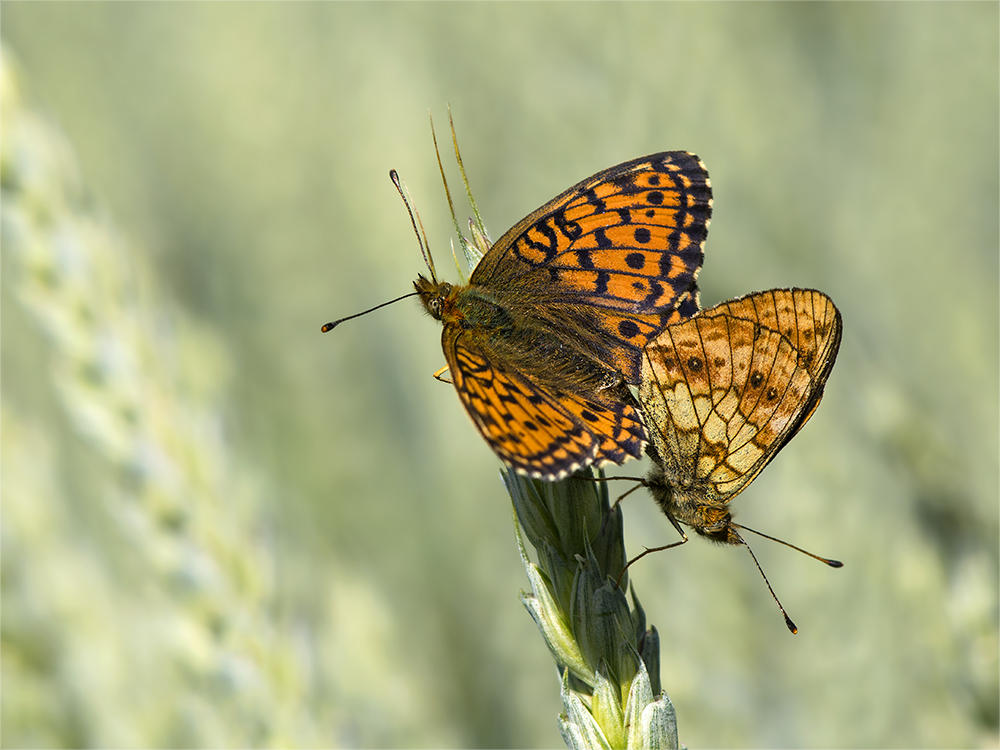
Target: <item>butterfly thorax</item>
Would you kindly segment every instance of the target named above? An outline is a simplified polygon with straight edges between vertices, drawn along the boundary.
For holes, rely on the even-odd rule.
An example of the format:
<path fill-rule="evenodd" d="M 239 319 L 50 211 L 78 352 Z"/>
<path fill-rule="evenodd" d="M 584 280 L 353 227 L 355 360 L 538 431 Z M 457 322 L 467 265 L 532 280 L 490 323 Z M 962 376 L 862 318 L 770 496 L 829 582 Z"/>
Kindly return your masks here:
<path fill-rule="evenodd" d="M 500 329 L 513 330 L 516 326 L 514 319 L 490 292 L 472 285 L 458 286 L 445 282 L 438 282 L 419 275 L 414 286 L 426 311 L 434 318 L 448 324 L 456 324 L 465 329 L 479 329 L 483 330 Z"/>
<path fill-rule="evenodd" d="M 509 369 L 552 391 L 563 389 L 586 393 L 596 393 L 613 389 L 617 400 L 631 399 L 625 392 L 620 373 L 602 364 L 596 354 L 588 348 L 588 338 L 575 334 L 582 322 L 542 319 L 532 314 L 535 307 L 526 299 L 519 305 L 511 305 L 492 290 L 475 284 L 457 286 L 419 276 L 414 285 L 425 308 L 432 317 L 462 329 L 462 336 L 489 355 L 492 361 L 505 363 Z"/>
<path fill-rule="evenodd" d="M 647 476 L 646 482 L 654 498 L 666 515 L 676 521 L 691 527 L 696 533 L 719 543 L 737 545 L 744 543 L 732 523 L 732 515 L 726 503 L 716 503 L 706 499 L 704 492 L 695 485 L 689 488 L 679 487 L 671 483 L 662 469 L 655 467 Z"/>

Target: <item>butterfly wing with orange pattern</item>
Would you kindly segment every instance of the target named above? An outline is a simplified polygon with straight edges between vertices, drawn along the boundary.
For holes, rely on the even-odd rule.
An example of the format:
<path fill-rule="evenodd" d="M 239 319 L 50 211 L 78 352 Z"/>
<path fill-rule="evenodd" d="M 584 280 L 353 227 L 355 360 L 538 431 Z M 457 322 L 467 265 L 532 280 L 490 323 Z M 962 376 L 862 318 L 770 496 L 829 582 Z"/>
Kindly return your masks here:
<path fill-rule="evenodd" d="M 816 387 L 812 389 L 811 402 L 798 423 L 796 432 L 806 423 L 819 404 L 825 383 L 836 360 L 842 333 L 841 315 L 830 298 L 820 291 L 808 289 L 780 289 L 751 294 L 717 305 L 703 313 L 707 316 L 728 315 L 754 321 L 783 335 L 795 349 L 800 366 L 805 368 Z"/>
<path fill-rule="evenodd" d="M 666 152 L 623 163 L 588 178 L 535 211 L 502 236 L 479 261 L 467 286 L 457 286 L 421 277 L 414 283 L 426 310 L 444 323 L 443 346 L 457 391 L 471 419 L 493 450 L 519 472 L 551 480 L 591 463 L 620 463 L 640 455 L 647 439 L 637 405 L 626 384 L 638 383 L 641 348 L 668 325 L 697 311 L 696 277 L 702 262 L 702 250 L 711 213 L 711 191 L 706 170 L 696 156 L 685 152 Z"/>
<path fill-rule="evenodd" d="M 711 216 L 712 198 L 708 173 L 698 157 L 688 152 L 663 152 L 625 162 L 596 174 L 575 185 L 527 216 L 500 238 L 473 271 L 469 285 L 487 288 L 503 307 L 520 312 L 535 325 L 544 326 L 586 347 L 591 357 L 622 374 L 627 383 L 639 382 L 641 350 L 669 324 L 688 317 L 699 310 L 696 278 L 703 262 L 703 248 Z"/>
<path fill-rule="evenodd" d="M 639 396 L 652 430 L 652 440 L 659 459 L 655 482 L 670 490 L 657 498 L 672 517 L 699 528 L 709 514 L 706 509 L 724 506 L 749 483 L 804 424 L 817 407 L 840 345 L 841 317 L 829 297 L 815 290 L 773 290 L 756 293 L 714 307 L 687 321 L 668 327 L 645 351 Z"/>
<path fill-rule="evenodd" d="M 598 395 L 590 398 L 569 392 L 542 389 L 521 375 L 487 359 L 465 331 L 457 326 L 445 326 L 443 346 L 457 392 L 478 430 L 496 454 L 518 472 L 539 478 L 560 479 L 588 464 L 622 463 L 629 458 L 641 456 L 644 434 L 639 411 L 627 402 Z"/>

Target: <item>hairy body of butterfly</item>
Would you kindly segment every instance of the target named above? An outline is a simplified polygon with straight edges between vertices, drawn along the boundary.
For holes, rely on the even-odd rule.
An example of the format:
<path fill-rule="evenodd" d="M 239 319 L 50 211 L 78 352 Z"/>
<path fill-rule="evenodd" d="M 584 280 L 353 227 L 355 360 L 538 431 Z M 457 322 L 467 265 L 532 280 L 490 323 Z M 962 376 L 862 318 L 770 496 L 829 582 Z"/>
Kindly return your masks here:
<path fill-rule="evenodd" d="M 647 439 L 639 410 L 627 386 L 640 382 L 642 348 L 670 324 L 690 316 L 698 310 L 697 278 L 711 214 L 711 191 L 707 172 L 697 157 L 686 152 L 666 152 L 625 162 L 588 178 L 533 212 L 501 237 L 478 263 L 465 287 L 419 276 L 414 285 L 426 310 L 445 325 L 441 342 L 456 390 L 478 430 L 498 456 L 520 473 L 552 481 L 589 464 L 621 463 L 640 456 Z"/>
<path fill-rule="evenodd" d="M 807 422 L 819 404 L 838 352 L 842 331 L 841 315 L 828 296 L 815 290 L 783 289 L 755 293 L 716 306 L 668 329 L 646 348 L 639 397 L 650 423 L 652 442 L 649 452 L 655 463 L 646 483 L 660 507 L 684 537 L 678 523 L 689 526 L 700 535 L 724 544 L 744 544 L 729 508 L 730 501 L 744 489 Z"/>

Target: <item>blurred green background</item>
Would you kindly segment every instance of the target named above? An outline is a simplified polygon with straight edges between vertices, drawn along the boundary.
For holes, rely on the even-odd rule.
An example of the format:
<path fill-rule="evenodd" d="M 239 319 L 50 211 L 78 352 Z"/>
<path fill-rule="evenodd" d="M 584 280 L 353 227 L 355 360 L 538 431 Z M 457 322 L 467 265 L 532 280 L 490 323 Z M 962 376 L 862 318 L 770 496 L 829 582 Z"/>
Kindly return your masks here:
<path fill-rule="evenodd" d="M 320 336 L 320 324 L 406 292 L 423 263 L 387 170 L 395 167 L 407 182 L 443 268 L 452 232 L 427 126 L 428 107 L 443 134 L 450 102 L 472 187 L 493 237 L 582 177 L 632 157 L 666 149 L 694 150 L 708 165 L 716 204 L 700 284 L 704 306 L 761 288 L 810 285 L 831 294 L 844 315 L 844 340 L 822 409 L 735 504 L 739 521 L 846 563 L 838 572 L 762 539 L 753 548 L 801 633 L 789 636 L 748 554 L 701 541 L 643 560 L 631 577 L 662 642 L 662 684 L 677 707 L 680 739 L 690 747 L 996 747 L 998 742 L 998 90 L 1000 86 L 996 3 L 514 4 L 5 4 L 0 9 L 6 58 L 3 84 L 4 210 L 2 310 L 3 746 L 557 746 L 558 680 L 550 657 L 516 594 L 525 584 L 496 460 L 470 424 L 452 390 L 429 376 L 443 363 L 439 327 L 410 300 Z M 624 503 L 631 552 L 675 539 L 675 532 L 642 491 Z M 75 156 L 58 144 L 31 107 L 59 126 Z M 68 197 L 26 187 L 68 183 Z"/>

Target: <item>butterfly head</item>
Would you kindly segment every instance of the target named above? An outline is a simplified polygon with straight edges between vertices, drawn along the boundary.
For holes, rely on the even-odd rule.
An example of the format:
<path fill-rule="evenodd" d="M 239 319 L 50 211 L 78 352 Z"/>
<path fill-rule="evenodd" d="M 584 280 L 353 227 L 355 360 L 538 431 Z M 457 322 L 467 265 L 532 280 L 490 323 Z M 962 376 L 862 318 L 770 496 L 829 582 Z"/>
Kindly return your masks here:
<path fill-rule="evenodd" d="M 453 319 L 455 315 L 455 304 L 456 288 L 448 282 L 440 282 L 418 274 L 418 278 L 414 282 L 414 287 L 426 311 L 437 320 L 445 321 Z"/>
<path fill-rule="evenodd" d="M 739 545 L 744 544 L 744 541 L 737 531 L 732 521 L 732 515 L 727 509 L 714 506 L 703 506 L 698 509 L 698 514 L 703 525 L 693 525 L 694 530 L 700 535 L 720 544 Z"/>

